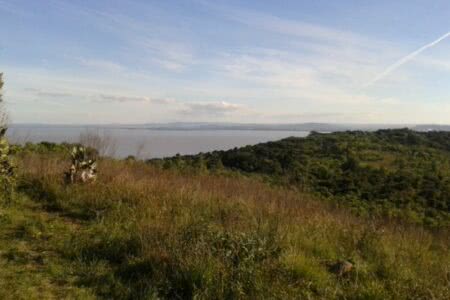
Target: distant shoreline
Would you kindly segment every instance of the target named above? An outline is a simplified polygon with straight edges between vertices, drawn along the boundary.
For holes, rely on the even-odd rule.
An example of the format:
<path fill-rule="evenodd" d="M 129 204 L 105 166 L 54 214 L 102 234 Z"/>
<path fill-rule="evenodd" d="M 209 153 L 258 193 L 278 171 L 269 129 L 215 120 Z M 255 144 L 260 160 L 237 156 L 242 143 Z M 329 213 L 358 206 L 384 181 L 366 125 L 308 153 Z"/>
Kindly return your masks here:
<path fill-rule="evenodd" d="M 14 123 L 9 126 L 12 128 L 75 128 L 98 129 L 112 129 L 135 130 L 187 131 L 279 131 L 309 131 L 328 132 L 354 130 L 373 131 L 383 129 L 390 129 L 407 128 L 418 131 L 450 131 L 450 125 L 424 124 L 351 124 L 317 123 L 295 123 L 287 124 L 239 123 L 175 123 L 160 123 L 138 124 L 56 124 L 34 123 Z"/>

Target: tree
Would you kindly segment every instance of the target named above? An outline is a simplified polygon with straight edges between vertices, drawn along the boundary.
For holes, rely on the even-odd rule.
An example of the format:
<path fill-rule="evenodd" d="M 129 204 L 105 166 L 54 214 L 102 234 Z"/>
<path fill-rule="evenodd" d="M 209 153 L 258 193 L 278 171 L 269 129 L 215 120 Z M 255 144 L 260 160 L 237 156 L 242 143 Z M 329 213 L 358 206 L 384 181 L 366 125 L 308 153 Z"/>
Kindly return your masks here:
<path fill-rule="evenodd" d="M 3 109 L 2 93 L 3 81 L 3 73 L 0 73 L 0 138 L 5 134 L 3 133 L 2 133 L 6 124 L 6 114 Z"/>
<path fill-rule="evenodd" d="M 12 193 L 14 185 L 13 167 L 10 161 L 9 152 L 9 145 L 5 137 L 7 129 L 7 115 L 3 107 L 1 90 L 3 86 L 3 77 L 1 72 L 0 75 L 0 200 L 10 200 Z"/>

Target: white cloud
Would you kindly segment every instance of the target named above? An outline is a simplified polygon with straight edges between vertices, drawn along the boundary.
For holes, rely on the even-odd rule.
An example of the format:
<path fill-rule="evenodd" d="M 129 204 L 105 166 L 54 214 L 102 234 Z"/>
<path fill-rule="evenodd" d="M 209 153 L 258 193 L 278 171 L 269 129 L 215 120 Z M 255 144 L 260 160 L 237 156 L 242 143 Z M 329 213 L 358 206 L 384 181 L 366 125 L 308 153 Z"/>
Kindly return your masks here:
<path fill-rule="evenodd" d="M 221 101 L 222 102 L 192 103 L 184 103 L 184 108 L 179 112 L 183 114 L 195 115 L 218 116 L 222 116 L 227 114 L 245 111 L 246 108 L 243 105 L 230 103 L 229 102 Z"/>
<path fill-rule="evenodd" d="M 35 96 L 33 97 L 46 98 L 66 98 L 75 96 L 73 93 L 65 90 L 45 90 L 37 88 L 30 87 L 26 87 L 21 90 L 27 94 Z"/>
<path fill-rule="evenodd" d="M 34 99 L 44 100 L 48 100 L 52 97 L 52 101 L 58 99 L 62 100 L 64 98 L 73 98 L 77 100 L 84 100 L 89 102 L 102 103 L 138 103 L 157 104 L 161 105 L 168 104 L 174 104 L 177 102 L 173 99 L 169 98 L 162 98 L 143 96 L 127 95 L 123 93 L 121 94 L 105 94 L 101 92 L 89 92 L 61 90 L 45 90 L 34 88 L 23 88 L 22 90 L 27 94 L 33 96 Z"/>
<path fill-rule="evenodd" d="M 41 97 L 59 98 L 63 98 L 75 96 L 71 93 L 65 92 L 60 92 L 56 91 L 52 92 L 46 91 L 40 91 L 35 94 Z"/>
<path fill-rule="evenodd" d="M 118 95 L 117 95 L 100 94 L 95 96 L 91 97 L 94 101 L 101 103 L 124 103 L 137 102 L 153 104 L 172 104 L 176 103 L 176 101 L 172 99 L 164 98 L 155 98 L 143 96 Z"/>

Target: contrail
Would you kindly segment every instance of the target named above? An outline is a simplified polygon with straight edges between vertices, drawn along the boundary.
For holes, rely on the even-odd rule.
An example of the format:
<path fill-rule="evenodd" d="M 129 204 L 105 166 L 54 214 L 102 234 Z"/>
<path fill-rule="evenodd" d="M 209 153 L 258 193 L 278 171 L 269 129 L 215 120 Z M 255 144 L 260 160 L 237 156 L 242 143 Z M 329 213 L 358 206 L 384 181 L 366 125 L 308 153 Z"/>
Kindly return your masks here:
<path fill-rule="evenodd" d="M 381 73 L 374 78 L 363 87 L 367 87 L 375 83 L 383 78 L 398 68 L 402 65 L 406 63 L 422 52 L 429 48 L 430 48 L 439 43 L 450 36 L 450 32 L 448 32 L 431 43 L 425 45 L 413 52 L 402 58 L 393 64 L 388 67 Z"/>

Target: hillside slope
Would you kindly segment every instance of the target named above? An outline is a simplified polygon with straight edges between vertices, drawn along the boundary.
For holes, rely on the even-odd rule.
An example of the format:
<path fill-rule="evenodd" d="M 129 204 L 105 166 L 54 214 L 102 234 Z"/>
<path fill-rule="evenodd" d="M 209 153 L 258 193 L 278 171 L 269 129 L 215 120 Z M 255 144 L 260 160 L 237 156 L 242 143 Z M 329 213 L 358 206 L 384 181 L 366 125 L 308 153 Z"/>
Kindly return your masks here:
<path fill-rule="evenodd" d="M 289 138 L 279 141 L 260 144 L 227 151 L 219 151 L 191 156 L 179 156 L 162 160 L 151 160 L 154 164 L 169 168 L 181 169 L 186 168 L 207 168 L 211 170 L 227 169 L 241 172 L 245 174 L 256 174 L 263 175 L 271 182 L 295 187 L 302 191 L 314 192 L 322 197 L 351 207 L 361 215 L 371 214 L 402 218 L 433 227 L 449 227 L 450 220 L 450 132 L 416 132 L 406 129 L 397 129 L 372 132 L 353 131 L 323 134 L 313 132 L 306 138 Z"/>
<path fill-rule="evenodd" d="M 19 190 L 13 203 L 2 205 L 1 249 L 0 262 L 0 278 L 5 289 L 0 296 L 6 299 L 96 298 L 111 299 L 389 299 L 449 299 L 449 279 L 450 243 L 448 231 L 431 232 L 422 228 L 357 217 L 343 209 L 333 208 L 309 194 L 279 187 L 271 187 L 261 181 L 234 173 L 221 175 L 163 170 L 141 162 L 104 159 L 99 161 L 99 180 L 94 184 L 65 186 L 61 175 L 68 166 L 68 153 L 63 146 L 45 144 L 16 150 Z M 335 265 L 340 262 L 349 262 L 354 266 L 349 272 L 338 274 Z M 7 292 L 6 286 L 13 288 L 14 293 Z"/>

